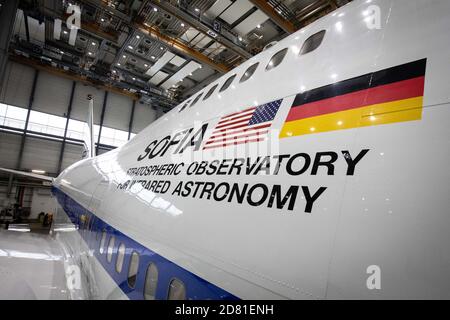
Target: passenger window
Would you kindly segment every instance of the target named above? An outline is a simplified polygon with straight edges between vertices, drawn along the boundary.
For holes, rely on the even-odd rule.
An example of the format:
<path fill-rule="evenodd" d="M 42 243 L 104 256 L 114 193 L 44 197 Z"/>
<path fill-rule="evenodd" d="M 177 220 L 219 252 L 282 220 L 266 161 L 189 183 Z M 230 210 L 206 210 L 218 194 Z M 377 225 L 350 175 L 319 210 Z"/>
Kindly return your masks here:
<path fill-rule="evenodd" d="M 148 268 L 147 270 L 144 289 L 144 296 L 145 300 L 154 300 L 158 281 L 158 270 L 155 264 L 151 263 Z"/>
<path fill-rule="evenodd" d="M 114 236 L 110 236 L 112 237 L 110 238 L 107 250 L 107 261 L 110 263 L 112 260 L 113 251 L 115 242 L 115 238 Z"/>
<path fill-rule="evenodd" d="M 266 71 L 268 71 L 278 66 L 283 60 L 286 55 L 288 48 L 286 48 L 278 52 L 273 56 L 272 57 L 266 67 Z"/>
<path fill-rule="evenodd" d="M 217 84 L 213 86 L 207 93 L 204 97 L 203 100 L 205 100 L 209 98 L 218 86 L 218 84 Z"/>
<path fill-rule="evenodd" d="M 126 248 L 124 244 L 122 242 L 118 248 L 118 252 L 116 264 L 116 271 L 119 273 L 121 273 L 123 266 L 124 259 L 125 255 Z"/>
<path fill-rule="evenodd" d="M 219 92 L 222 92 L 226 90 L 231 84 L 235 78 L 236 76 L 236 74 L 228 78 L 220 89 Z"/>
<path fill-rule="evenodd" d="M 184 284 L 181 280 L 174 278 L 170 283 L 169 287 L 168 300 L 186 300 L 186 292 Z"/>
<path fill-rule="evenodd" d="M 132 288 L 134 288 L 135 287 L 138 269 L 139 263 L 139 255 L 137 252 L 133 252 L 131 256 L 131 258 L 128 273 L 128 279 L 127 277 L 129 287 Z"/>
<path fill-rule="evenodd" d="M 184 110 L 190 102 L 190 100 L 188 101 L 183 105 L 179 111 L 180 112 Z"/>
<path fill-rule="evenodd" d="M 103 254 L 104 252 L 104 248 L 106 241 L 106 237 L 107 235 L 105 229 L 102 234 L 101 243 L 100 241 L 100 246 L 99 250 L 100 254 Z"/>
<path fill-rule="evenodd" d="M 323 30 L 319 32 L 318 32 L 307 39 L 304 42 L 300 51 L 300 55 L 304 55 L 317 49 L 321 44 L 324 38 L 324 36 L 326 32 L 327 31 Z"/>
<path fill-rule="evenodd" d="M 203 94 L 204 93 L 200 93 L 194 100 L 190 106 L 191 107 L 197 103 Z"/>
<path fill-rule="evenodd" d="M 259 64 L 260 63 L 256 63 L 252 65 L 245 71 L 245 72 L 242 76 L 239 82 L 241 83 L 246 81 L 247 80 L 253 75 L 257 68 Z"/>

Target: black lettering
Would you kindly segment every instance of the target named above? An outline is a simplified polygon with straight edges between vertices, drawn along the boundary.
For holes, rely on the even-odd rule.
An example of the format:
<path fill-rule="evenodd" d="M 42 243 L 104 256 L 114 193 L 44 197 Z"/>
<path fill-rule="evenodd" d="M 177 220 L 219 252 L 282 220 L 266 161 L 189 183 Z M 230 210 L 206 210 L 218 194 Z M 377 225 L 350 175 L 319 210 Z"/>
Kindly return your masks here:
<path fill-rule="evenodd" d="M 141 161 L 146 158 L 149 154 L 151 150 L 152 145 L 156 144 L 157 142 L 157 140 L 152 141 L 144 150 L 145 154 L 143 154 L 139 156 L 138 155 L 137 161 Z"/>
<path fill-rule="evenodd" d="M 245 162 L 246 161 L 242 158 L 235 158 L 233 162 L 230 167 L 230 169 L 228 173 L 229 175 L 232 174 L 233 170 L 236 169 L 237 171 L 237 175 L 239 175 L 241 171 L 242 167 Z M 238 162 L 240 163 L 237 163 Z"/>
<path fill-rule="evenodd" d="M 236 199 L 239 204 L 242 204 L 243 201 L 245 196 L 248 185 L 247 183 L 244 184 L 242 189 L 240 193 L 239 192 L 239 184 L 235 183 L 234 183 L 231 190 L 230 195 L 227 201 L 230 202 L 231 202 L 234 196 L 235 195 L 236 195 Z"/>
<path fill-rule="evenodd" d="M 283 209 L 283 208 L 288 201 L 289 201 L 288 208 L 288 210 L 293 210 L 298 192 L 299 188 L 299 186 L 290 186 L 284 197 L 282 197 L 281 190 L 281 186 L 279 185 L 274 185 L 269 199 L 268 206 L 270 208 L 272 208 L 274 201 L 276 201 L 276 207 L 279 209 Z"/>
<path fill-rule="evenodd" d="M 325 187 L 321 187 L 317 190 L 313 196 L 311 196 L 309 189 L 307 186 L 302 186 L 302 190 L 305 197 L 306 202 L 305 211 L 306 213 L 310 213 L 312 212 L 312 208 L 314 203 L 317 199 L 327 188 Z"/>
<path fill-rule="evenodd" d="M 305 153 L 300 153 L 293 155 L 288 161 L 286 166 L 286 170 L 289 175 L 293 175 L 294 176 L 303 174 L 309 168 L 311 161 L 311 159 L 309 155 Z M 302 168 L 296 172 L 293 168 L 293 164 L 295 160 L 300 157 L 304 158 L 304 163 Z"/>
<path fill-rule="evenodd" d="M 259 183 L 254 185 L 248 190 L 247 197 L 247 202 L 252 206 L 258 206 L 265 202 L 266 199 L 268 194 L 268 189 L 266 185 L 264 184 Z M 260 199 L 255 201 L 252 198 L 252 196 L 253 192 L 258 188 L 262 189 L 263 194 L 262 195 Z"/>
<path fill-rule="evenodd" d="M 333 152 L 318 152 L 315 157 L 315 159 L 312 168 L 311 175 L 317 175 L 318 169 L 321 165 L 327 168 L 327 174 L 330 175 L 334 175 L 334 167 L 333 163 L 338 159 L 338 157 L 337 153 Z M 328 160 L 322 160 L 323 155 L 324 156 L 329 157 L 331 158 Z"/>
<path fill-rule="evenodd" d="M 215 185 L 215 183 L 211 182 L 206 182 L 203 187 L 203 189 L 199 197 L 201 200 L 206 192 L 207 194 L 207 199 L 209 200 L 211 196 L 212 190 L 214 189 Z"/>
<path fill-rule="evenodd" d="M 347 171 L 347 175 L 354 175 L 355 168 L 357 163 L 367 154 L 370 149 L 363 149 L 353 161 L 352 158 L 349 152 L 350 151 L 342 151 L 342 155 L 343 154 L 348 166 Z"/>
<path fill-rule="evenodd" d="M 217 201 L 221 201 L 225 199 L 228 196 L 230 187 L 228 183 L 224 182 L 223 182 L 218 185 L 217 186 L 214 191 L 213 195 L 213 199 Z M 223 195 L 221 196 L 218 195 L 218 192 L 222 186 L 225 187 L 225 191 Z"/>
<path fill-rule="evenodd" d="M 166 136 L 156 144 L 156 145 L 150 153 L 149 155 L 149 159 L 152 159 L 158 155 L 165 147 L 169 142 L 170 138 L 170 136 Z M 163 144 L 163 146 L 158 151 L 158 147 L 162 142 Z"/>

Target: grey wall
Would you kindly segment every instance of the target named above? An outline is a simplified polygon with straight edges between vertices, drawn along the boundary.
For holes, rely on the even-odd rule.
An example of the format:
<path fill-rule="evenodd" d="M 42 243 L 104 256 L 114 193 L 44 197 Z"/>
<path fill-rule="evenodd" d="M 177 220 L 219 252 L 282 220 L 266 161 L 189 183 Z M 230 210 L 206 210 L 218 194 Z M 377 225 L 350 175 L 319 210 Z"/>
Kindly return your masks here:
<path fill-rule="evenodd" d="M 37 111 L 51 114 L 63 117 L 67 116 L 73 81 L 39 70 L 34 97 L 31 109 Z M 50 137 L 37 137 L 27 134 L 24 141 L 22 161 L 19 170 L 43 169 L 52 175 L 57 175 L 63 142 L 63 139 L 54 139 Z M 0 96 L 0 102 L 19 107 L 28 108 L 32 91 L 35 70 L 31 67 L 9 61 L 7 67 Z M 112 128 L 128 132 L 133 101 L 129 97 L 110 92 L 109 91 L 106 106 L 103 125 Z M 72 106 L 71 118 L 80 121 L 86 121 L 88 105 L 86 98 L 88 93 L 94 96 L 94 123 L 99 124 L 106 91 L 76 82 Z M 7 132 L 0 127 L 0 167 L 15 168 L 19 165 L 19 157 L 24 131 Z M 131 129 L 131 133 L 137 133 L 147 126 L 157 118 L 157 112 L 148 105 L 141 104 L 137 102 L 135 106 L 134 118 Z M 61 170 L 81 159 L 82 147 L 69 141 L 64 144 L 64 151 L 61 158 Z M 5 185 L 10 177 L 6 174 L 0 174 L 0 209 L 4 204 L 7 190 Z M 33 192 L 33 197 L 39 205 L 32 209 L 34 214 L 40 208 L 46 208 L 51 205 L 44 201 L 46 197 L 41 194 L 35 195 Z M 106 152 L 109 148 L 99 147 L 99 154 Z M 12 187 L 12 197 L 15 193 L 15 186 Z"/>

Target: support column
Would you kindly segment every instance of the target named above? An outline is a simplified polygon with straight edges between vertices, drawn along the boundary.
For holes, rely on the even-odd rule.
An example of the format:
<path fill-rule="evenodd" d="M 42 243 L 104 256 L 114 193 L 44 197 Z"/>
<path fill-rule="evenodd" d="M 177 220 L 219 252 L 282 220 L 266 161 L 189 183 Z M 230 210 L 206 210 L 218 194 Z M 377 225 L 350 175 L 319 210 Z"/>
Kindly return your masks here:
<path fill-rule="evenodd" d="M 96 156 L 98 153 L 98 151 L 100 143 L 101 136 L 104 119 L 104 116 L 106 108 L 108 95 L 108 91 L 105 91 L 105 92 L 102 109 L 101 115 L 99 132 L 97 144 L 96 149 Z"/>
<path fill-rule="evenodd" d="M 0 92 L 3 84 L 4 75 L 8 58 L 9 45 L 14 28 L 14 25 L 16 17 L 16 13 L 18 6 L 18 0 L 9 0 L 4 2 L 0 11 Z"/>
<path fill-rule="evenodd" d="M 67 117 L 64 133 L 64 135 L 61 147 L 58 164 L 57 174 L 60 174 L 61 170 L 63 157 L 65 149 L 67 132 L 72 108 L 73 100 L 76 84 L 76 83 L 77 82 L 73 81 L 70 98 L 66 115 Z"/>
<path fill-rule="evenodd" d="M 136 102 L 134 99 L 132 103 L 132 108 L 130 117 L 128 133 L 128 140 L 130 140 L 131 133 L 134 119 L 134 115 Z"/>

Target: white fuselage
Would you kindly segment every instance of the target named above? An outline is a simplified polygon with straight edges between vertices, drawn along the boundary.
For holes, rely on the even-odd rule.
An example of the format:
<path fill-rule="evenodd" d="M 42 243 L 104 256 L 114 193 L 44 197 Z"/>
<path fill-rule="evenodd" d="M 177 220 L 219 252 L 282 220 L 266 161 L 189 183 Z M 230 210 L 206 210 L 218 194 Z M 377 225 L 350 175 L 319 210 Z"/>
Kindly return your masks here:
<path fill-rule="evenodd" d="M 80 229 L 80 248 L 90 249 L 92 266 L 83 268 L 95 281 L 95 297 L 144 299 L 147 265 L 155 263 L 159 271 L 155 298 L 167 298 L 173 277 L 183 281 L 188 299 L 225 298 L 258 299 L 450 298 L 450 279 L 447 274 L 450 266 L 450 170 L 450 127 L 447 121 L 450 117 L 450 43 L 450 2 L 446 0 L 374 0 L 353 2 L 299 31 L 242 64 L 202 90 L 204 96 L 193 106 L 180 110 L 184 102 L 146 128 L 125 145 L 108 153 L 72 165 L 57 178 L 55 191 L 61 204 L 71 210 L 72 222 L 84 214 L 96 218 L 87 233 Z M 383 70 L 392 70 L 393 77 L 401 77 L 388 85 L 380 96 L 393 95 L 389 105 L 372 104 L 356 111 L 322 114 L 319 105 L 308 119 L 286 125 L 297 96 L 309 98 L 308 94 L 325 86 L 330 94 L 346 80 L 368 75 L 369 86 L 383 76 Z M 266 104 L 280 99 L 281 103 L 264 139 L 203 149 L 222 118 L 249 108 Z M 410 81 L 420 87 L 417 75 L 409 76 L 391 69 L 418 61 L 426 66 L 422 96 L 397 97 L 399 81 Z M 299 54 L 304 41 L 321 30 L 327 31 L 318 49 L 303 55 Z M 141 254 L 135 285 L 130 287 L 126 279 L 133 249 Z M 105 249 L 111 236 L 115 237 L 110 263 L 100 251 L 101 231 L 106 230 Z M 238 74 L 228 89 L 203 100 L 207 91 L 216 84 L 220 87 L 232 74 Z M 284 48 L 289 48 L 281 64 L 269 71 L 264 70 L 272 56 Z M 126 248 L 123 270 L 116 272 L 116 260 L 121 242 Z M 248 67 L 257 62 L 259 66 L 251 78 L 243 83 L 238 82 Z M 231 168 L 235 159 L 243 159 L 240 168 Z M 350 164 L 359 154 L 362 158 L 351 168 Z M 361 101 L 370 101 L 372 90 Z M 331 129 L 328 121 L 335 121 L 337 126 Z M 200 169 L 202 160 L 209 173 Z M 232 192 L 233 185 L 244 197 Z M 342 119 L 332 118 L 342 114 Z"/>

